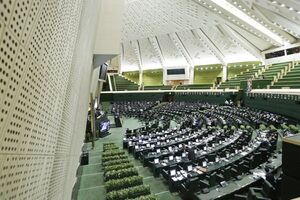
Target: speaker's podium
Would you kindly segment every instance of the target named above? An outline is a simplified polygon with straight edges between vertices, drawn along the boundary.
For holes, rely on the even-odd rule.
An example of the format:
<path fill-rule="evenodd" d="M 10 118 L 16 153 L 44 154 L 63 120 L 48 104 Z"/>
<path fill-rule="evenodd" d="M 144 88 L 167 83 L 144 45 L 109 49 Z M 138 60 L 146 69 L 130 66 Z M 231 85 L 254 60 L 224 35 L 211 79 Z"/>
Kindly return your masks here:
<path fill-rule="evenodd" d="M 116 127 L 122 127 L 121 121 L 119 116 L 117 115 L 115 115 L 114 118 L 115 123 Z"/>
<path fill-rule="evenodd" d="M 283 145 L 282 150 L 283 152 L 282 157 L 282 161 L 283 179 L 281 193 L 282 191 L 282 200 L 287 200 L 295 198 L 300 197 L 300 160 L 298 156 L 300 155 L 300 134 L 295 134 L 297 135 L 290 136 L 283 138 Z"/>

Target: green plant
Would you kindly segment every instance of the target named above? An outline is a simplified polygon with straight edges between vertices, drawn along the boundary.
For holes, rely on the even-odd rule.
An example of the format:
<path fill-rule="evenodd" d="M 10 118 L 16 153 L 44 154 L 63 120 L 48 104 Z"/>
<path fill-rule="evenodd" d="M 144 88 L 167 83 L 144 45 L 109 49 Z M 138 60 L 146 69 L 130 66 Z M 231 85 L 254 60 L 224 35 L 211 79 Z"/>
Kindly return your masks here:
<path fill-rule="evenodd" d="M 115 165 L 128 163 L 131 162 L 127 159 L 129 158 L 124 158 L 126 159 L 122 159 L 114 160 L 116 159 L 112 160 L 109 160 L 102 163 L 102 165 L 103 167 Z"/>
<path fill-rule="evenodd" d="M 104 152 L 109 151 L 119 150 L 119 147 L 115 146 L 111 146 L 107 147 L 104 147 L 103 150 Z"/>
<path fill-rule="evenodd" d="M 120 148 L 114 143 L 106 143 L 104 144 L 103 145 L 103 151 L 106 151 L 117 150 Z"/>
<path fill-rule="evenodd" d="M 107 157 L 120 155 L 124 155 L 126 153 L 124 151 L 114 150 L 112 151 L 108 151 L 103 153 L 102 156 L 103 158 Z"/>
<path fill-rule="evenodd" d="M 102 162 L 107 162 L 112 160 L 116 160 L 128 158 L 128 156 L 126 155 L 116 155 L 114 156 L 110 156 L 103 158 L 102 157 Z"/>
<path fill-rule="evenodd" d="M 129 200 L 157 200 L 157 198 L 153 195 L 144 195 L 146 196 L 142 196 L 132 199 Z"/>
<path fill-rule="evenodd" d="M 110 166 L 104 167 L 104 171 L 105 173 L 109 171 L 117 170 L 122 169 L 130 168 L 134 166 L 132 163 L 128 163 L 126 164 L 122 164 Z"/>
<path fill-rule="evenodd" d="M 108 200 L 114 200 L 127 199 L 134 198 L 138 197 L 142 195 L 146 195 L 150 194 L 150 188 L 149 186 L 139 185 L 141 186 L 130 187 L 132 188 L 123 189 L 115 191 L 110 191 L 112 192 L 107 193 L 106 198 Z"/>
<path fill-rule="evenodd" d="M 143 177 L 139 176 L 131 176 L 133 177 L 128 177 L 121 179 L 111 180 L 105 183 L 106 191 L 109 192 L 114 190 L 118 190 L 131 187 L 136 186 L 143 184 Z"/>
<path fill-rule="evenodd" d="M 132 167 L 132 168 L 123 169 L 110 171 L 106 173 L 104 177 L 105 181 L 116 179 L 125 178 L 125 177 L 134 176 L 138 175 L 138 172 L 136 168 Z"/>

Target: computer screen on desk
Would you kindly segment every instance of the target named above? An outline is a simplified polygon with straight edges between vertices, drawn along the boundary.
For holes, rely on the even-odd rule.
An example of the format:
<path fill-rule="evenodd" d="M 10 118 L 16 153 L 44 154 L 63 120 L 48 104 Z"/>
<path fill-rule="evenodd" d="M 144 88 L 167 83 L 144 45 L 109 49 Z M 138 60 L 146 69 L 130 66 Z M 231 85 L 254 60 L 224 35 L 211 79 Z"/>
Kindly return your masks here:
<path fill-rule="evenodd" d="M 159 163 L 159 159 L 157 158 L 155 159 L 154 160 L 155 165 L 156 164 Z"/>
<path fill-rule="evenodd" d="M 189 172 L 192 171 L 193 168 L 192 165 L 189 165 L 187 168 L 188 173 Z"/>
<path fill-rule="evenodd" d="M 170 173 L 171 176 L 175 176 L 176 174 L 176 170 L 171 170 Z"/>
<path fill-rule="evenodd" d="M 169 160 L 171 161 L 175 159 L 174 158 L 173 156 L 169 156 Z"/>
<path fill-rule="evenodd" d="M 159 153 L 161 152 L 160 149 L 157 149 L 156 152 Z"/>
<path fill-rule="evenodd" d="M 207 162 L 205 161 L 203 161 L 202 164 L 203 167 L 207 167 Z"/>

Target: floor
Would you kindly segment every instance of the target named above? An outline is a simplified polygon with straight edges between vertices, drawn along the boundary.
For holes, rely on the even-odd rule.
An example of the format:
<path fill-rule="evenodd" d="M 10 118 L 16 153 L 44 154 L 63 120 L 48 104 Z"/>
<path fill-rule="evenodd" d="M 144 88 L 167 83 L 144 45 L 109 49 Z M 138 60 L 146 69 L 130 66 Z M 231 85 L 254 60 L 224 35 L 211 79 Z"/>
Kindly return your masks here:
<path fill-rule="evenodd" d="M 90 151 L 89 158 L 89 165 L 84 166 L 80 166 L 78 170 L 78 180 L 73 193 L 73 200 L 105 200 L 105 191 L 103 177 L 103 173 L 101 167 L 101 155 L 102 147 L 103 143 L 108 142 L 114 142 L 120 146 L 120 149 L 122 149 L 122 141 L 126 128 L 135 128 L 141 126 L 140 122 L 136 119 L 130 118 L 128 119 L 123 119 L 123 128 L 112 128 L 110 131 L 110 135 L 104 138 L 97 140 L 95 144 L 95 149 L 92 150 L 92 146 L 91 143 L 88 143 L 83 147 Z M 151 189 L 151 193 L 157 196 L 157 200 L 181 200 L 180 196 L 176 193 L 170 193 L 168 186 L 164 181 L 163 178 L 154 178 L 152 174 L 148 168 L 142 167 L 140 160 L 135 160 L 130 154 L 129 156 L 138 170 L 140 175 L 144 177 L 143 181 L 145 185 L 149 185 Z"/>

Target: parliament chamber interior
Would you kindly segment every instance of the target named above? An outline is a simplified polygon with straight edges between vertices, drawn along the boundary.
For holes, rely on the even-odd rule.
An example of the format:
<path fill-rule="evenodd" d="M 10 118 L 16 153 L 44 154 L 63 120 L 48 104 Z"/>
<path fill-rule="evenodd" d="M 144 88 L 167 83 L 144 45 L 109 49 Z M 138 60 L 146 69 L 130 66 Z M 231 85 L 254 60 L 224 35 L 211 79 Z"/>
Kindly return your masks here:
<path fill-rule="evenodd" d="M 300 199 L 300 97 L 300 2 L 295 0 L 0 0 L 0 200 L 292 200 Z"/>

